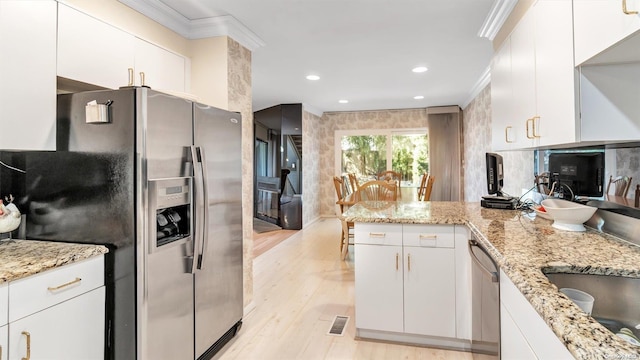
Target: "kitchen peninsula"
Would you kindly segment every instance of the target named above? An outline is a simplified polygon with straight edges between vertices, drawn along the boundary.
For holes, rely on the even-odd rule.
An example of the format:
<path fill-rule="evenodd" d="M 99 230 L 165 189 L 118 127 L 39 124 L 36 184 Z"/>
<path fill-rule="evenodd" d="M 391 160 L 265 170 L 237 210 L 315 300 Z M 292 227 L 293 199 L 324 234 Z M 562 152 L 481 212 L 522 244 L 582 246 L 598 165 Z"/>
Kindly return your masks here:
<path fill-rule="evenodd" d="M 390 227 L 409 224 L 462 226 L 488 251 L 501 269 L 501 297 L 510 296 L 508 287 L 503 289 L 503 281 L 511 283 L 527 301 L 556 337 L 562 350 L 553 357 L 585 359 L 620 358 L 640 358 L 640 348 L 626 342 L 605 328 L 575 305 L 550 282 L 542 272 L 565 272 L 640 277 L 640 248 L 612 236 L 589 229 L 585 232 L 569 232 L 553 229 L 551 221 L 531 216 L 519 210 L 498 210 L 481 208 L 479 203 L 445 202 L 362 202 L 351 207 L 344 215 L 344 219 L 355 223 L 356 239 L 358 245 L 358 229 L 373 225 Z M 542 348 L 536 357 L 545 358 L 542 354 L 555 344 L 540 344 L 538 340 L 527 338 L 526 333 L 524 337 L 535 353 Z M 356 248 L 356 289 L 358 288 L 358 256 L 366 256 Z M 506 337 L 513 337 L 513 331 L 505 331 L 503 322 L 502 340 L 504 349 Z M 458 297 L 471 294 L 458 291 L 455 295 L 455 304 L 461 303 Z M 469 339 L 468 333 L 458 331 L 458 339 Z M 358 327 L 358 294 L 356 290 L 356 327 Z M 464 274 L 456 274 L 456 280 L 471 275 L 463 269 Z M 461 246 L 456 240 L 456 261 Z M 470 316 L 462 313 L 468 319 L 457 319 L 471 323 Z M 542 346 L 535 348 L 535 342 Z M 361 337 L 368 337 L 360 333 Z"/>

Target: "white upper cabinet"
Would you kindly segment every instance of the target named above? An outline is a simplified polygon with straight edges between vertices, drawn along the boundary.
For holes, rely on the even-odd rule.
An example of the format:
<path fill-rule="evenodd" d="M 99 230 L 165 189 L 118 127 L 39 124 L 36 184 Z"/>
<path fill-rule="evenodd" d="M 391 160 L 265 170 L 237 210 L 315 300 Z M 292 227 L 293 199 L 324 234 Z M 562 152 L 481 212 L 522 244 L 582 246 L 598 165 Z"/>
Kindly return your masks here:
<path fill-rule="evenodd" d="M 6 149 L 41 150 L 55 150 L 56 85 L 56 1 L 1 0 L 0 8 L 0 132 L 3 136 L 1 148 Z"/>
<path fill-rule="evenodd" d="M 57 72 L 58 76 L 112 89 L 130 85 L 140 86 L 144 85 L 159 90 L 166 90 L 176 92 L 185 92 L 186 77 L 190 76 L 186 71 L 186 58 L 141 39 L 133 35 L 67 6 L 60 5 L 59 14 L 58 45 L 58 59 Z M 144 74 L 144 84 L 141 74 Z"/>
<path fill-rule="evenodd" d="M 168 90 L 181 92 L 185 92 L 185 58 L 141 39 L 135 38 L 135 68 L 137 73 L 136 85 L 145 85 L 157 90 Z M 144 84 L 142 84 L 140 73 L 144 73 Z"/>
<path fill-rule="evenodd" d="M 572 143 L 580 140 L 579 133 L 578 109 L 579 103 L 577 99 L 578 89 L 578 72 L 575 68 L 573 58 L 573 41 L 572 0 L 539 0 L 535 6 L 535 58 L 537 119 L 529 123 L 535 126 L 535 140 L 537 146 L 546 146 Z"/>
<path fill-rule="evenodd" d="M 580 92 L 582 113 L 581 138 L 583 142 L 634 142 L 640 140 L 640 108 L 638 104 L 640 99 L 640 63 L 630 63 L 626 64 L 612 64 L 604 66 L 581 66 L 581 88 Z"/>
<path fill-rule="evenodd" d="M 571 0 L 538 0 L 523 17 L 494 57 L 492 64 L 492 142 L 493 150 L 502 150 L 523 149 L 572 143 L 580 140 L 577 128 L 576 94 L 577 74 L 573 60 L 573 37 L 572 4 Z"/>
<path fill-rule="evenodd" d="M 60 4 L 58 15 L 59 22 L 58 31 L 58 53 L 57 72 L 59 76 L 103 87 L 115 89 L 129 84 L 129 68 L 134 69 L 135 37 L 123 31 L 74 9 Z"/>
<path fill-rule="evenodd" d="M 621 0 L 617 1 L 607 0 L 573 0 L 575 43 L 575 65 L 605 63 L 620 63 L 640 60 L 640 14 L 640 0 Z M 625 3 L 628 14 L 623 11 Z"/>

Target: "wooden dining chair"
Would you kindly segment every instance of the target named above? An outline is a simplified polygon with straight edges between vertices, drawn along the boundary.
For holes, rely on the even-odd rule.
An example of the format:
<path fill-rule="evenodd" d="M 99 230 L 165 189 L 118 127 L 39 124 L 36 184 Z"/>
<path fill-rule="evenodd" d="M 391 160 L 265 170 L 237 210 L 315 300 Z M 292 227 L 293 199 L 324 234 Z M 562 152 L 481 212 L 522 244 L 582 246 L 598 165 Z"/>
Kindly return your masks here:
<path fill-rule="evenodd" d="M 417 199 L 418 201 L 422 201 L 426 188 L 426 186 L 428 178 L 428 174 L 425 171 L 421 177 L 419 186 L 417 189 Z"/>
<path fill-rule="evenodd" d="M 339 218 L 341 222 L 342 228 L 341 234 L 339 242 L 339 249 L 343 259 L 345 258 L 348 247 L 350 243 L 350 239 L 353 239 L 354 235 L 354 223 L 345 221 L 343 217 L 343 213 L 348 209 L 350 202 L 349 200 L 343 191 L 344 187 L 344 181 L 342 177 L 334 176 L 333 181 L 336 192 L 337 198 L 336 204 L 339 205 L 340 211 Z M 352 193 L 351 196 L 355 196 Z"/>
<path fill-rule="evenodd" d="M 389 170 L 385 171 L 384 171 L 377 174 L 377 179 L 380 180 L 396 184 L 398 195 L 398 197 L 401 197 L 400 190 L 401 183 L 402 177 L 401 173 L 395 171 Z"/>
<path fill-rule="evenodd" d="M 435 180 L 435 178 L 433 175 L 429 175 L 425 188 L 424 196 L 423 197 L 422 201 L 430 201 L 430 197 L 432 192 L 433 184 Z"/>
<path fill-rule="evenodd" d="M 615 187 L 614 196 L 620 196 L 626 198 L 628 192 L 631 185 L 632 177 L 623 176 L 619 176 L 614 179 L 611 174 L 610 177 L 605 194 L 609 195 L 610 188 L 613 183 Z"/>
<path fill-rule="evenodd" d="M 398 187 L 393 183 L 388 182 L 383 180 L 374 180 L 362 183 L 356 193 L 358 201 L 396 201 L 397 199 Z"/>
<path fill-rule="evenodd" d="M 359 186 L 360 185 L 356 175 L 353 173 L 347 173 L 348 176 L 350 184 L 354 192 L 355 192 L 358 190 Z"/>

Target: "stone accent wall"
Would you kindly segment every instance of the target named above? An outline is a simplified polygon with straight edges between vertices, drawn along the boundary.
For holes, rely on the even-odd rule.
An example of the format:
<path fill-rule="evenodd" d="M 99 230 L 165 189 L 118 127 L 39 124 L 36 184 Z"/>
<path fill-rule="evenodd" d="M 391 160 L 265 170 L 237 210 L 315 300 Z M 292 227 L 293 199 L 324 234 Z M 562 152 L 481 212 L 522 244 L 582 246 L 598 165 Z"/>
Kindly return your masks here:
<path fill-rule="evenodd" d="M 227 108 L 231 111 L 236 111 L 242 113 L 242 162 L 243 222 L 243 251 L 244 261 L 243 265 L 244 293 L 244 307 L 253 301 L 253 169 L 253 154 L 254 150 L 253 127 L 252 95 L 251 80 L 251 52 L 228 36 L 228 51 L 227 55 L 228 63 L 227 77 L 228 85 L 228 95 L 229 103 Z"/>
<path fill-rule="evenodd" d="M 303 110 L 302 117 L 302 128 L 303 178 L 302 183 L 303 205 L 303 228 L 320 217 L 320 184 L 319 180 L 320 176 L 320 139 L 318 135 L 320 130 L 322 120 L 319 116 Z"/>

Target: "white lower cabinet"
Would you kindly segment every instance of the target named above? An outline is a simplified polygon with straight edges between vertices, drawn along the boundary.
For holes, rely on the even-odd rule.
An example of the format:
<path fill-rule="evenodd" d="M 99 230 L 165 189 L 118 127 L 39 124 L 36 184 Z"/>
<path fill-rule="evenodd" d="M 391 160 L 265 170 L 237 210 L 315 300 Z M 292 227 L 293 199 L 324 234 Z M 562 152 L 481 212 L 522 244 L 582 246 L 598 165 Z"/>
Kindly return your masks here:
<path fill-rule="evenodd" d="M 457 327 L 469 328 L 464 321 L 458 322 L 458 310 L 463 314 L 468 314 L 466 307 L 456 308 L 456 267 L 455 234 L 454 225 L 375 224 L 369 223 L 355 223 L 355 323 L 359 337 L 389 340 L 431 345 L 465 348 L 464 342 L 458 342 Z M 464 331 L 464 338 L 468 340 L 468 334 Z"/>
<path fill-rule="evenodd" d="M 7 359 L 8 353 L 8 327 L 9 326 L 5 325 L 4 326 L 0 326 L 0 360 L 2 360 Z"/>
<path fill-rule="evenodd" d="M 9 323 L 4 330 L 6 344 L 3 348 L 4 359 L 19 360 L 23 359 L 80 360 L 104 359 L 105 314 L 104 256 L 98 256 L 8 283 L 9 297 L 7 310 Z M 0 345 L 3 338 L 0 331 Z"/>
<path fill-rule="evenodd" d="M 563 343 L 561 342 L 528 301 L 502 270 L 500 276 L 501 357 L 505 359 L 552 359 L 557 360 L 574 358 Z"/>
<path fill-rule="evenodd" d="M 9 360 L 27 358 L 38 359 L 95 360 L 104 359 L 104 311 L 105 291 L 104 286 L 28 316 L 9 324 Z"/>
<path fill-rule="evenodd" d="M 404 331 L 408 333 L 456 338 L 455 271 L 454 248 L 434 248 L 404 247 L 405 270 L 404 277 L 404 308 L 405 312 L 404 316 L 405 322 Z"/>

